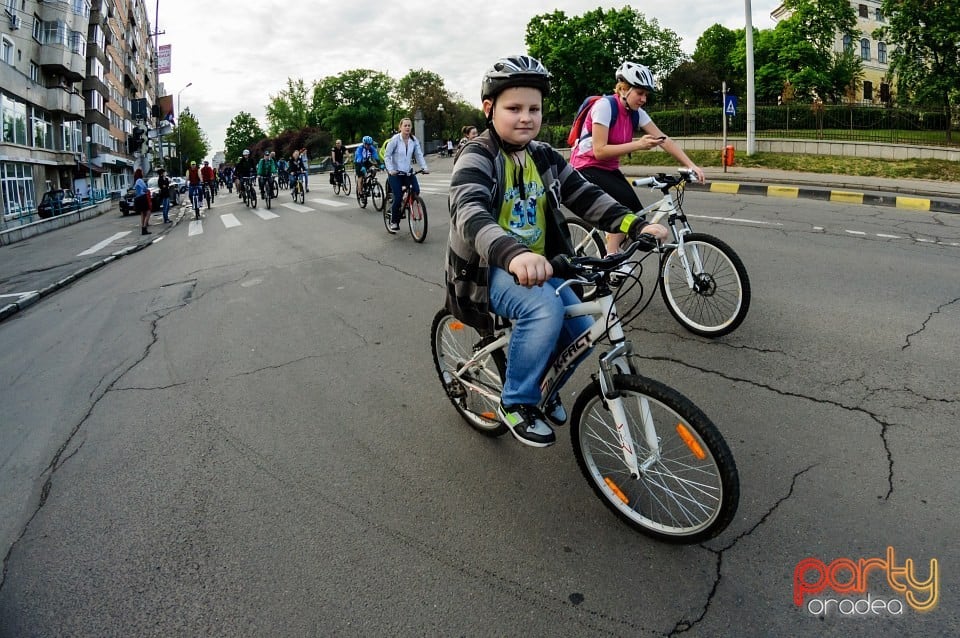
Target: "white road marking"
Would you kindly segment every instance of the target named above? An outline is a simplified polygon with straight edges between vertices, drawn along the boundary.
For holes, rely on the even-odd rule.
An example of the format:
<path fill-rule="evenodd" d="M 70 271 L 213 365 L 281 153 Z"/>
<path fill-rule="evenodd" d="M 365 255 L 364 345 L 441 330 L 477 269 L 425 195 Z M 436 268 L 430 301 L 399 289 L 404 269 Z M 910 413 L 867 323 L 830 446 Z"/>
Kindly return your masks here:
<path fill-rule="evenodd" d="M 203 231 L 202 221 L 198 220 L 191 220 L 189 226 L 188 233 L 188 237 L 201 234 L 205 231 Z"/>
<path fill-rule="evenodd" d="M 96 244 L 90 248 L 78 254 L 77 256 L 86 256 L 97 252 L 119 239 L 129 235 L 132 231 L 122 231 L 124 232 L 119 232 L 108 238 Z"/>
<path fill-rule="evenodd" d="M 313 212 L 314 209 L 307 206 L 296 203 L 287 202 L 280 205 L 298 212 Z"/>
<path fill-rule="evenodd" d="M 340 201 L 323 199 L 311 199 L 308 201 L 326 206 L 333 207 L 345 207 L 353 204 Z"/>
<path fill-rule="evenodd" d="M 237 218 L 234 214 L 229 213 L 220 216 L 220 219 L 226 228 L 230 228 L 243 225 Z"/>
<path fill-rule="evenodd" d="M 866 232 L 860 231 L 855 231 L 847 229 L 845 229 L 845 232 L 849 234 L 861 236 L 866 236 L 867 234 Z"/>
<path fill-rule="evenodd" d="M 264 220 L 274 219 L 280 216 L 269 211 L 257 209 L 253 209 L 253 213 L 259 217 Z"/>
<path fill-rule="evenodd" d="M 876 236 L 882 238 L 899 239 L 902 237 L 895 235 L 878 233 Z"/>
<path fill-rule="evenodd" d="M 782 223 L 756 220 L 731 218 L 714 216 L 694 215 L 687 215 L 691 218 L 706 219 L 717 221 L 743 223 L 782 226 Z"/>

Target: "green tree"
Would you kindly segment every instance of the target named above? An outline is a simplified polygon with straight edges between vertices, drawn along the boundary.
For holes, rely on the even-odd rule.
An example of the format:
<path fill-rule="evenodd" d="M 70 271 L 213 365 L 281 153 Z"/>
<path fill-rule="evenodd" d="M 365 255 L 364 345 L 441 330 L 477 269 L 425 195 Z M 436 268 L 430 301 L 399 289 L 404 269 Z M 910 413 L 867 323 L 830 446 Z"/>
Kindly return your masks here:
<path fill-rule="evenodd" d="M 386 124 L 389 120 L 390 97 L 396 82 L 385 73 L 364 69 L 355 69 L 322 79 L 314 85 L 311 108 L 320 127 L 331 132 L 334 137 L 342 139 L 346 145 L 365 135 L 381 138 Z"/>
<path fill-rule="evenodd" d="M 739 68 L 735 61 L 738 44 L 743 40 L 744 29 L 732 30 L 718 24 L 714 24 L 701 34 L 697 41 L 692 59 L 697 71 L 690 73 L 690 80 L 683 89 L 691 95 L 703 94 L 706 87 L 698 83 L 710 83 L 710 99 L 714 99 L 713 92 L 722 87 L 722 82 L 726 81 L 728 92 L 737 95 L 745 95 L 745 67 Z"/>
<path fill-rule="evenodd" d="M 199 123 L 188 107 L 181 112 L 176 128 L 171 137 L 176 140 L 177 148 L 177 156 L 181 159 L 184 171 L 191 161 L 201 162 L 207 155 L 210 149 L 210 144 L 206 134 L 200 127 Z"/>
<path fill-rule="evenodd" d="M 266 137 L 260 125 L 251 114 L 242 111 L 233 117 L 226 131 L 225 144 L 225 153 L 226 161 L 236 163 L 241 158 L 243 149 L 250 149 L 256 143 Z"/>
<path fill-rule="evenodd" d="M 266 111 L 266 116 L 268 124 L 268 134 L 273 137 L 286 130 L 297 130 L 305 128 L 309 124 L 310 107 L 308 90 L 303 79 L 294 80 L 288 77 L 286 90 L 282 90 L 275 96 L 270 96 Z"/>
<path fill-rule="evenodd" d="M 952 117 L 960 96 L 960 53 L 960 14 L 956 3 L 930 0 L 882 0 L 882 10 L 889 24 L 873 34 L 878 39 L 896 43 L 890 62 L 890 73 L 897 78 L 897 100 L 904 103 L 939 105 L 946 110 L 947 140 L 951 141 Z"/>
<path fill-rule="evenodd" d="M 568 17 L 561 11 L 534 16 L 527 24 L 525 41 L 530 54 L 543 62 L 553 76 L 551 96 L 544 107 L 546 117 L 555 121 L 571 119 L 584 98 L 590 95 L 610 91 L 616 82 L 615 71 L 625 59 L 646 65 L 658 76 L 666 75 L 684 61 L 679 36 L 671 30 L 660 27 L 656 19 L 650 20 L 630 6 L 617 10 L 604 10 L 600 8 L 587 12 L 581 16 Z"/>
<path fill-rule="evenodd" d="M 396 90 L 397 97 L 403 111 L 401 116 L 413 117 L 416 111 L 420 110 L 425 123 L 426 134 L 429 139 L 444 137 L 445 133 L 449 138 L 451 129 L 450 120 L 455 116 L 453 102 L 444 85 L 443 79 L 435 72 L 420 69 L 412 70 L 398 82 Z M 438 109 L 442 104 L 443 110 Z"/>

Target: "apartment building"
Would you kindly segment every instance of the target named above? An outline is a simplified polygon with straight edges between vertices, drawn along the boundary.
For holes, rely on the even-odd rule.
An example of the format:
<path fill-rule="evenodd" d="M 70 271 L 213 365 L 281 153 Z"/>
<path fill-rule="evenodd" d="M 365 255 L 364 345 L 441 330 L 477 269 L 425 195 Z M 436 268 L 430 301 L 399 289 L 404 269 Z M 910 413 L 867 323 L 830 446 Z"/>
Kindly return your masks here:
<path fill-rule="evenodd" d="M 857 17 L 857 27 L 860 32 L 860 38 L 853 38 L 837 33 L 834 44 L 834 52 L 852 50 L 860 56 L 864 73 L 864 78 L 861 86 L 848 92 L 847 101 L 865 104 L 885 104 L 892 100 L 891 84 L 887 76 L 889 69 L 889 57 L 892 51 L 890 43 L 873 38 L 873 31 L 887 24 L 881 9 L 881 0 L 849 0 Z M 790 15 L 790 11 L 781 4 L 770 14 L 773 19 L 778 21 Z"/>
<path fill-rule="evenodd" d="M 0 178 L 4 226 L 36 220 L 36 206 L 44 192 L 52 188 L 72 189 L 84 198 L 92 193 L 101 197 L 121 192 L 131 183 L 134 168 L 148 163 L 145 145 L 135 150 L 129 141 L 144 134 L 157 93 L 156 48 L 144 0 L 0 0 L 0 123 Z"/>

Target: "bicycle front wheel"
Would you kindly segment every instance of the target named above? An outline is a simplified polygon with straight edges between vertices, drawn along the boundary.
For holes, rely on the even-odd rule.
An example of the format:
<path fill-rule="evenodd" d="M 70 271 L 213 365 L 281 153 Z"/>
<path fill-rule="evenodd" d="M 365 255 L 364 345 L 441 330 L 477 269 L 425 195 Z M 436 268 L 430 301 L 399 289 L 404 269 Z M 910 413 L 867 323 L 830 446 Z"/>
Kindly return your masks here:
<path fill-rule="evenodd" d="M 686 397 L 661 383 L 638 375 L 616 375 L 613 384 L 620 395 L 640 470 L 639 476 L 632 475 L 624 460 L 620 435 L 602 392 L 599 381 L 595 381 L 583 391 L 575 404 L 571 424 L 571 440 L 579 467 L 597 495 L 619 518 L 642 533 L 667 542 L 692 544 L 714 537 L 726 528 L 735 515 L 739 499 L 739 477 L 733 458 L 724 439 L 712 422 Z M 652 419 L 660 449 L 651 450 L 644 435 L 644 418 Z"/>
<path fill-rule="evenodd" d="M 358 181 L 356 192 L 356 197 L 358 204 L 361 208 L 366 208 L 367 204 L 367 198 L 366 194 L 361 186 Z"/>
<path fill-rule="evenodd" d="M 602 232 L 594 228 L 584 221 L 578 218 L 566 218 L 567 229 L 570 233 L 575 256 L 584 256 L 600 258 L 606 256 L 606 249 Z M 591 301 L 595 298 L 596 287 L 589 285 L 581 285 L 582 289 L 581 297 L 583 301 Z"/>
<path fill-rule="evenodd" d="M 384 190 L 381 184 L 376 180 L 371 187 L 371 193 L 375 209 L 381 212 L 385 210 L 385 199 Z"/>
<path fill-rule="evenodd" d="M 342 185 L 345 195 L 349 196 L 351 193 L 351 179 L 348 174 L 345 173 L 343 176 L 343 183 Z"/>
<path fill-rule="evenodd" d="M 410 199 L 410 204 L 404 207 L 404 211 L 407 217 L 409 227 L 411 235 L 416 242 L 423 243 L 426 239 L 428 227 L 427 210 L 423 200 L 420 196 L 416 196 Z"/>
<path fill-rule="evenodd" d="M 684 253 L 690 269 L 690 281 L 680 254 L 676 248 L 667 250 L 661 275 L 661 294 L 671 315 L 685 328 L 695 334 L 706 337 L 717 337 L 730 333 L 742 323 L 748 311 L 751 298 L 751 288 L 745 267 L 737 254 L 726 243 L 715 237 L 699 233 L 691 233 L 684 238 Z"/>
<path fill-rule="evenodd" d="M 482 337 L 478 331 L 455 318 L 448 310 L 442 309 L 434 318 L 431 330 L 433 358 L 444 390 L 456 409 L 471 427 L 488 436 L 500 436 L 508 431 L 497 415 L 497 409 L 505 375 L 506 365 L 504 353 L 499 350 L 472 364 L 468 370 L 460 371 L 490 337 Z M 454 377 L 456 372 L 461 372 L 462 381 Z"/>

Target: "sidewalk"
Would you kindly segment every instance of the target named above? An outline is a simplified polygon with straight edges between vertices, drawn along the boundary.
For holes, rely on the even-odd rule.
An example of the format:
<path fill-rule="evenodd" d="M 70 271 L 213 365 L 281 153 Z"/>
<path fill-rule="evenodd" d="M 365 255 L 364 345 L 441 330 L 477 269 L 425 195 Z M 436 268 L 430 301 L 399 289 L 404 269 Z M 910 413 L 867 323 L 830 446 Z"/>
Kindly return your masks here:
<path fill-rule="evenodd" d="M 746 194 L 779 197 L 800 197 L 854 204 L 876 205 L 927 211 L 960 214 L 960 182 L 911 179 L 896 179 L 810 173 L 732 166 L 725 171 L 720 167 L 709 167 L 704 169 L 708 184 L 691 184 L 688 188 L 728 194 Z M 644 177 L 664 173 L 676 173 L 678 166 L 623 166 L 622 171 L 629 177 Z"/>

